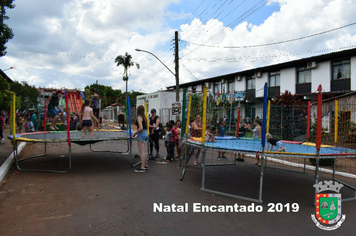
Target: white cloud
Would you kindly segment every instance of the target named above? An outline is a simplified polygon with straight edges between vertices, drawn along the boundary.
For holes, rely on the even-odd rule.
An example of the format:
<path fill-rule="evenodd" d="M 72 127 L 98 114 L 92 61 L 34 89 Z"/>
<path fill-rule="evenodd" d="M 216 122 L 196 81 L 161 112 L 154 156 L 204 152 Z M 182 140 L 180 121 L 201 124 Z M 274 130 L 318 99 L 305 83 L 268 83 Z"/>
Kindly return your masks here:
<path fill-rule="evenodd" d="M 160 1 L 146 0 L 129 1 L 113 0 L 100 1 L 96 0 L 65 0 L 61 1 L 43 0 L 16 0 L 16 8 L 6 12 L 11 19 L 7 22 L 16 35 L 7 45 L 9 49 L 7 56 L 0 58 L 0 69 L 15 66 L 15 70 L 7 71 L 11 78 L 21 81 L 25 80 L 37 86 L 46 86 L 74 88 L 82 88 L 96 81 L 114 88 L 125 90 L 125 84 L 122 80 L 123 68 L 115 65 L 114 60 L 116 56 L 123 55 L 127 52 L 141 65 L 141 69 L 130 68 L 129 90 L 152 92 L 175 84 L 175 77 L 153 56 L 143 52 L 136 52 L 135 47 L 152 52 L 174 72 L 173 41 L 175 28 L 171 24 L 188 18 L 194 9 L 184 9 L 186 2 L 165 0 Z M 179 34 L 181 39 L 193 43 L 210 45 L 215 47 L 206 47 L 180 42 L 180 82 L 183 83 L 195 80 L 194 76 L 201 79 L 297 58 L 293 52 L 308 50 L 319 50 L 334 47 L 356 45 L 356 31 L 354 26 L 294 42 L 264 47 L 252 47 L 236 49 L 223 47 L 257 45 L 287 40 L 317 33 L 351 23 L 356 22 L 356 6 L 352 0 L 332 0 L 328 1 L 316 0 L 272 0 L 269 4 L 280 4 L 280 10 L 275 12 L 258 24 L 251 23 L 249 17 L 233 28 L 226 27 L 230 22 L 222 22 L 217 19 L 195 19 L 187 24 L 180 26 Z M 168 6 L 178 6 L 174 11 Z M 251 17 L 258 16 L 256 11 Z M 233 20 L 241 16 L 236 14 Z"/>

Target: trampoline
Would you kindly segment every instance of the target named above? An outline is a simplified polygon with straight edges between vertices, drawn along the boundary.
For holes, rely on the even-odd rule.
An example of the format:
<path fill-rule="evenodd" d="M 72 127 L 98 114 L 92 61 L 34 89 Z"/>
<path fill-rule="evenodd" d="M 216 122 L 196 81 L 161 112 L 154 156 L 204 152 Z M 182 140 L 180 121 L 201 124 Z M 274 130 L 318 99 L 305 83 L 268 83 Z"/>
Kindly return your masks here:
<path fill-rule="evenodd" d="M 332 175 L 332 179 L 355 191 L 355 187 L 340 180 L 335 178 L 336 168 L 336 159 L 356 159 L 356 149 L 355 145 L 349 145 L 341 143 L 337 141 L 338 121 L 335 122 L 334 131 L 334 142 L 324 142 L 324 144 L 333 143 L 336 145 L 322 145 L 322 130 L 321 126 L 322 120 L 325 114 L 322 114 L 322 106 L 321 89 L 319 92 L 317 106 L 315 106 L 315 127 L 316 143 L 304 143 L 293 140 L 283 142 L 283 146 L 286 148 L 286 152 L 269 151 L 265 150 L 266 144 L 266 135 L 268 132 L 268 124 L 270 117 L 270 110 L 267 99 L 268 89 L 266 83 L 264 89 L 262 125 L 261 126 L 261 139 L 226 137 L 216 137 L 216 142 L 205 142 L 205 133 L 207 125 L 208 108 L 207 87 L 203 88 L 202 104 L 195 101 L 196 106 L 195 110 L 201 109 L 200 114 L 202 121 L 202 126 L 201 137 L 193 138 L 188 138 L 188 122 L 186 125 L 181 150 L 182 150 L 180 180 L 184 178 L 188 161 L 193 154 L 195 149 L 199 149 L 201 154 L 202 179 L 201 190 L 209 193 L 251 201 L 259 203 L 262 203 L 262 191 L 264 174 L 264 170 L 267 166 L 267 160 L 272 160 L 274 156 L 277 159 L 289 158 L 304 164 L 293 163 L 298 169 L 296 172 L 306 173 L 307 159 L 315 159 L 315 184 L 318 184 L 320 171 L 319 165 L 320 160 L 325 159 L 333 159 Z M 259 174 L 259 189 L 258 198 L 254 198 L 216 191 L 205 187 L 207 166 L 238 165 L 236 159 L 236 154 L 249 154 L 254 157 L 257 152 L 261 160 L 261 167 L 253 168 L 255 172 Z M 235 154 L 234 160 L 213 162 L 211 156 L 207 156 L 208 151 L 214 154 L 216 159 L 216 152 L 223 152 Z M 190 116 L 192 100 L 192 95 L 189 95 L 189 101 L 187 118 L 190 122 Z M 236 124 L 240 124 L 240 111 L 238 107 L 237 114 L 237 120 Z M 356 200 L 356 196 L 341 200 L 342 202 Z M 287 166 L 287 163 L 282 161 L 274 166 Z M 307 130 L 310 131 L 310 124 L 306 123 Z M 212 109 L 214 113 L 209 116 L 213 117 L 217 112 Z M 238 127 L 237 125 L 235 135 L 238 136 Z M 186 105 L 183 100 L 183 110 L 185 110 Z M 307 120 L 310 120 L 310 112 L 308 112 Z M 333 114 L 338 115 L 336 107 Z M 300 117 L 304 117 L 303 113 Z M 303 139 L 308 141 L 308 138 Z"/>
<path fill-rule="evenodd" d="M 303 174 L 306 170 L 306 162 L 308 158 L 319 158 L 317 159 L 328 158 L 336 159 L 341 158 L 356 158 L 356 150 L 348 148 L 328 146 L 329 147 L 321 147 L 318 155 L 316 147 L 309 144 L 305 145 L 302 143 L 284 143 L 283 146 L 286 147 L 287 152 L 262 151 L 261 146 L 261 140 L 246 139 L 241 139 L 233 137 L 225 137 L 221 138 L 217 137 L 216 142 L 208 142 L 203 144 L 203 142 L 192 139 L 185 140 L 182 144 L 182 150 L 185 150 L 182 157 L 183 161 L 181 167 L 181 175 L 180 179 L 183 180 L 186 170 L 186 166 L 194 152 L 193 149 L 200 149 L 202 154 L 201 160 L 202 172 L 202 185 L 201 190 L 206 192 L 255 202 L 262 203 L 262 186 L 264 174 L 264 168 L 267 167 L 267 156 L 272 157 L 281 158 L 290 157 L 303 159 L 304 161 Z M 208 163 L 206 153 L 208 150 L 212 151 L 216 151 L 236 154 L 240 153 L 254 155 L 257 151 L 262 159 L 261 164 L 259 198 L 253 198 L 230 194 L 205 188 L 206 178 L 206 170 L 207 166 L 218 166 L 227 165 L 222 163 L 216 164 Z M 333 179 L 341 183 L 350 188 L 354 189 L 356 188 L 335 178 L 335 160 L 332 171 Z M 318 183 L 319 175 L 318 165 L 315 170 L 315 179 Z M 356 200 L 356 198 L 342 199 L 345 201 Z M 231 165 L 236 165 L 237 163 L 235 159 Z"/>
<path fill-rule="evenodd" d="M 128 131 L 112 130 L 102 130 L 98 131 L 95 131 L 92 139 L 85 138 L 81 139 L 82 131 L 51 131 L 31 133 L 15 134 L 15 138 L 13 135 L 9 135 L 8 137 L 12 142 L 15 155 L 14 155 L 16 163 L 17 168 L 22 171 L 40 171 L 45 172 L 64 173 L 68 173 L 71 169 L 72 154 L 71 151 L 71 142 L 82 146 L 89 145 L 91 151 L 96 152 L 111 152 L 127 154 L 131 153 L 130 142 L 130 135 Z M 44 156 L 47 150 L 47 144 L 54 143 L 59 143 L 62 142 L 67 142 L 69 155 L 68 162 L 68 169 L 66 170 L 31 169 L 27 169 L 21 168 L 19 163 L 26 160 L 37 157 Z M 44 143 L 44 152 L 38 155 L 30 156 L 19 159 L 19 154 L 17 148 L 19 142 L 40 143 Z M 93 150 L 92 145 L 100 142 L 104 142 L 106 141 L 113 141 L 111 142 L 126 141 L 127 143 L 127 149 L 122 151 L 108 150 Z M 132 166 L 138 165 L 133 163 L 133 159 L 130 160 Z"/>

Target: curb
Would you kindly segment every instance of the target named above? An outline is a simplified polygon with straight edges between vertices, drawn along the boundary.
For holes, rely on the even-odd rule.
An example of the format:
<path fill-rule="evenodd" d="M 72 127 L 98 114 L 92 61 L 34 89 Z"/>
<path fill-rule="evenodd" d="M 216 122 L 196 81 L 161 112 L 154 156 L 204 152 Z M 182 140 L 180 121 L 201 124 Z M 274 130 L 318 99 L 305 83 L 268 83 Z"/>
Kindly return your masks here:
<path fill-rule="evenodd" d="M 14 161 L 14 152 L 12 152 L 12 153 L 0 167 L 0 182 L 1 182 L 7 173 L 11 166 Z M 21 153 L 22 149 L 26 146 L 26 142 L 22 142 L 18 147 L 18 150 L 19 154 Z"/>

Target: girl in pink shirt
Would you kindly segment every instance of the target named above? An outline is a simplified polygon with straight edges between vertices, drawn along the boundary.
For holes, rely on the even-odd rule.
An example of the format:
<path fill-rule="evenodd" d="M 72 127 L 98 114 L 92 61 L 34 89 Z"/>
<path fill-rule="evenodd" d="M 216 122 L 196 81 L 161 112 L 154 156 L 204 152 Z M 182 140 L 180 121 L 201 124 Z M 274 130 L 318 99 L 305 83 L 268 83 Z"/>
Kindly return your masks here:
<path fill-rule="evenodd" d="M 94 133 L 93 121 L 94 119 L 97 123 L 98 122 L 97 118 L 93 115 L 93 110 L 90 106 L 91 101 L 88 99 L 86 99 L 81 108 L 80 116 L 79 117 L 79 121 L 81 122 L 83 130 L 83 133 L 81 137 L 83 139 L 85 138 L 88 128 L 90 133 L 90 134 L 89 138 L 91 139 L 92 138 Z"/>

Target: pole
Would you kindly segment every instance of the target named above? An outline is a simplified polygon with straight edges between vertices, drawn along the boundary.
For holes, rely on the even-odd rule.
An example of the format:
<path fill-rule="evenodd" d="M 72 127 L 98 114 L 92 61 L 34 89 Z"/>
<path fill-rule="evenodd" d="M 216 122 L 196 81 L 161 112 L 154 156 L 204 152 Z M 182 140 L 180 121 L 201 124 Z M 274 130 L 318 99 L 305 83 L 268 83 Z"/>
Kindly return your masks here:
<path fill-rule="evenodd" d="M 334 114 L 335 118 L 334 123 L 334 140 L 335 144 L 337 143 L 338 139 L 338 112 L 339 108 L 338 104 L 338 100 L 335 100 L 335 110 Z"/>
<path fill-rule="evenodd" d="M 178 31 L 175 31 L 175 71 L 176 87 L 176 102 L 179 102 L 179 54 L 178 35 Z"/>
<path fill-rule="evenodd" d="M 206 120 L 207 110 L 207 87 L 204 86 L 203 89 L 203 106 L 202 123 L 202 143 L 204 146 L 205 142 L 205 137 L 207 118 Z"/>
<path fill-rule="evenodd" d="M 322 111 L 322 89 L 321 85 L 319 85 L 318 92 L 319 92 L 318 95 L 317 113 L 317 119 L 316 136 L 316 146 L 317 152 L 319 155 L 321 144 L 321 129 Z"/>
<path fill-rule="evenodd" d="M 310 134 L 310 121 L 311 115 L 310 117 L 311 107 L 311 103 L 309 100 L 307 107 L 308 105 L 307 110 L 307 128 L 306 135 L 306 139 L 309 140 Z"/>

